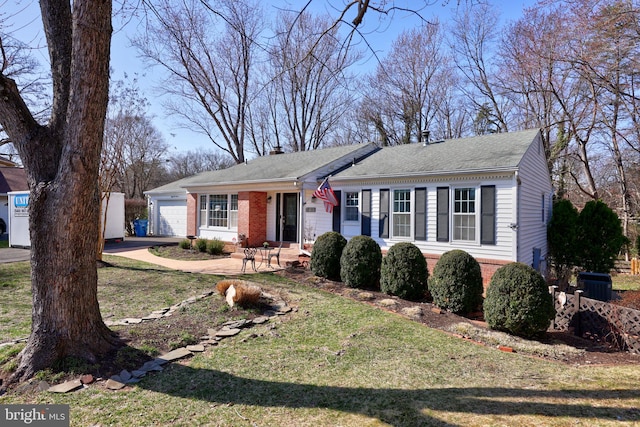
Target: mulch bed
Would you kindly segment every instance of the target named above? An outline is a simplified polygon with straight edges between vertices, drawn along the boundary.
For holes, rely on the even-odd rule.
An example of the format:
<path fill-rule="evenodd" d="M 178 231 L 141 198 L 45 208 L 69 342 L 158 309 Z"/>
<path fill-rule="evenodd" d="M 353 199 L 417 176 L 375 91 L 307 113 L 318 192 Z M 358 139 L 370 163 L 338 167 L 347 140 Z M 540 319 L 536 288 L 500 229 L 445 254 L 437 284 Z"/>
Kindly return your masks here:
<path fill-rule="evenodd" d="M 295 281 L 329 292 L 366 303 L 376 307 L 408 317 L 429 327 L 438 329 L 450 333 L 451 327 L 460 323 L 471 323 L 476 326 L 487 328 L 482 318 L 482 313 L 475 313 L 473 318 L 464 317 L 439 309 L 428 301 L 413 302 L 405 300 L 372 290 L 357 290 L 346 287 L 343 283 L 332 281 L 314 276 L 308 269 L 289 267 L 276 273 Z M 640 364 L 640 355 L 632 354 L 626 351 L 620 351 L 600 341 L 582 338 L 566 332 L 549 331 L 539 341 L 544 344 L 563 344 L 586 351 L 579 355 L 567 355 L 564 359 L 550 358 L 547 359 L 574 365 L 611 365 Z M 406 316 L 402 311 L 419 305 L 422 309 L 420 316 Z M 395 304 L 391 306 L 379 304 L 382 300 L 394 299 Z M 366 298 L 361 298 L 364 291 Z M 484 345 L 481 341 L 476 344 Z"/>

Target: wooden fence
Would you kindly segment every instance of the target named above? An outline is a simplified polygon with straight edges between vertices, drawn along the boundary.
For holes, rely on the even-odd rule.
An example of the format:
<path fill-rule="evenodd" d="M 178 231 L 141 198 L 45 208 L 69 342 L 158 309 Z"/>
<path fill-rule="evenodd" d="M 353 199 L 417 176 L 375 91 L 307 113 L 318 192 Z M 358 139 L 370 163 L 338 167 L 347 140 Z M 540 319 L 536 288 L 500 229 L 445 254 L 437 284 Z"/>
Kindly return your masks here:
<path fill-rule="evenodd" d="M 615 346 L 621 350 L 627 350 L 633 353 L 640 354 L 640 311 L 584 297 L 581 291 L 576 291 L 573 295 L 558 291 L 557 287 L 551 285 L 550 290 L 553 296 L 556 312 L 556 316 L 552 325 L 553 329 L 559 331 L 571 331 L 578 336 L 587 336 L 600 339 Z"/>

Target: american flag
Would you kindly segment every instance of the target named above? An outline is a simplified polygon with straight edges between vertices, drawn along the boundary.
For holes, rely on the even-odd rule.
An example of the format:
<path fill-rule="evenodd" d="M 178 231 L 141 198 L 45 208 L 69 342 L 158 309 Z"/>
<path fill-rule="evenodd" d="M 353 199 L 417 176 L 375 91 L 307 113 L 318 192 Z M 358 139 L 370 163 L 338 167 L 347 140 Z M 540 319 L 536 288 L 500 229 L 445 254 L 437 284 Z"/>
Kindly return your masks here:
<path fill-rule="evenodd" d="M 339 203 L 335 194 L 332 189 L 330 185 L 327 177 L 314 192 L 313 196 L 322 200 L 323 200 L 326 212 L 332 213 L 333 207 L 338 206 Z"/>

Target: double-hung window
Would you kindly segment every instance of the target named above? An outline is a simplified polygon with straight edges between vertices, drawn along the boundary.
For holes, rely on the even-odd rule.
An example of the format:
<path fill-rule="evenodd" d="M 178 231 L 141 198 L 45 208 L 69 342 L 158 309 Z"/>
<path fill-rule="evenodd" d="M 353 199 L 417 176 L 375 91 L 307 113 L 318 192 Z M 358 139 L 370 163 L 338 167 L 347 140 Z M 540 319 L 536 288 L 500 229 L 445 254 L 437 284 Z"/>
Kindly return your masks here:
<path fill-rule="evenodd" d="M 200 226 L 207 227 L 237 228 L 238 219 L 238 198 L 237 194 L 227 195 L 229 194 L 210 194 L 210 195 L 200 195 Z"/>
<path fill-rule="evenodd" d="M 393 190 L 393 199 L 392 222 L 393 237 L 411 237 L 411 190 L 405 189 Z"/>
<path fill-rule="evenodd" d="M 345 192 L 345 221 L 359 221 L 359 192 Z"/>
<path fill-rule="evenodd" d="M 476 241 L 476 188 L 456 188 L 454 192 L 453 233 L 454 240 L 467 241 Z"/>

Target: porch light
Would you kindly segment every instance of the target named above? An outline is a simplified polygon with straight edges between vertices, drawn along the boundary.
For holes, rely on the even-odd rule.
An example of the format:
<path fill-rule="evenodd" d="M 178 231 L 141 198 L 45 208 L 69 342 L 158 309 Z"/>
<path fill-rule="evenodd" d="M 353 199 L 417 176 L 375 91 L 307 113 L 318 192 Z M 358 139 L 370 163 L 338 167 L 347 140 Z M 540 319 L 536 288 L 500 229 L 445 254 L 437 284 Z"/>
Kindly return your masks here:
<path fill-rule="evenodd" d="M 272 196 L 268 196 L 267 199 L 266 198 L 268 204 L 270 204 L 272 200 Z"/>

